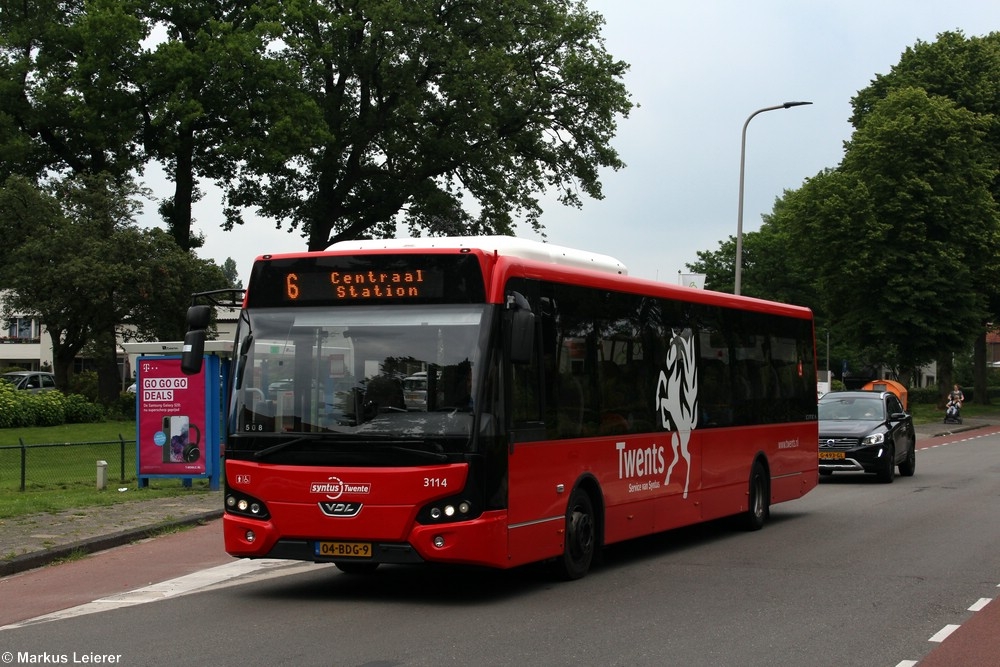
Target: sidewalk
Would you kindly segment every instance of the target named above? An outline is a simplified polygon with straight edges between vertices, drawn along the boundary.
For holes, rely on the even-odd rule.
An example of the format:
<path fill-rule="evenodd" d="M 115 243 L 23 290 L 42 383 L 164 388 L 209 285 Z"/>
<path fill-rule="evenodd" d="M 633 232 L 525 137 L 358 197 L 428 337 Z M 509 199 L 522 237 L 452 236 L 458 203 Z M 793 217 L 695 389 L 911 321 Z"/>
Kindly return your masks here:
<path fill-rule="evenodd" d="M 222 491 L 196 491 L 183 495 L 145 500 L 132 500 L 111 505 L 66 510 L 56 513 L 45 513 L 0 519 L 0 577 L 46 565 L 72 554 L 90 553 L 130 543 L 174 527 L 197 524 L 219 518 L 222 514 Z M 142 494 L 132 488 L 129 493 Z"/>
<path fill-rule="evenodd" d="M 1000 420 L 993 419 L 975 418 L 963 419 L 963 423 L 959 424 L 945 424 L 941 421 L 925 424 L 915 425 L 915 432 L 917 437 L 918 443 L 924 439 L 945 436 L 991 426 L 996 423 L 1000 423 Z"/>
<path fill-rule="evenodd" d="M 103 507 L 80 508 L 52 514 L 45 513 L 0 520 L 0 577 L 45 565 L 75 553 L 90 553 L 126 544 L 176 526 L 192 525 L 216 519 L 222 516 L 222 492 L 194 491 L 187 495 L 149 500 L 134 500 Z M 944 424 L 940 422 L 915 426 L 918 444 L 927 439 L 990 426 L 992 421 L 983 419 L 965 419 L 963 424 Z"/>

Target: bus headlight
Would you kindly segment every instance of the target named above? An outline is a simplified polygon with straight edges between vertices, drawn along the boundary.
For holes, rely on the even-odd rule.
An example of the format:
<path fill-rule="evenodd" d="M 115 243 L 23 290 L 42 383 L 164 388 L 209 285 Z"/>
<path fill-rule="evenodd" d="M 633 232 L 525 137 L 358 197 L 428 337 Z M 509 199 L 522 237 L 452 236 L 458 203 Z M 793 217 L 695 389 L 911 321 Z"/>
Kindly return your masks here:
<path fill-rule="evenodd" d="M 474 518 L 476 511 L 472 502 L 466 499 L 448 498 L 424 507 L 418 515 L 418 521 L 422 523 L 432 523 L 462 521 Z"/>
<path fill-rule="evenodd" d="M 256 519 L 266 520 L 270 518 L 269 512 L 265 504 L 261 501 L 249 495 L 229 490 L 226 495 L 224 501 L 226 512 L 236 515 L 248 517 Z"/>

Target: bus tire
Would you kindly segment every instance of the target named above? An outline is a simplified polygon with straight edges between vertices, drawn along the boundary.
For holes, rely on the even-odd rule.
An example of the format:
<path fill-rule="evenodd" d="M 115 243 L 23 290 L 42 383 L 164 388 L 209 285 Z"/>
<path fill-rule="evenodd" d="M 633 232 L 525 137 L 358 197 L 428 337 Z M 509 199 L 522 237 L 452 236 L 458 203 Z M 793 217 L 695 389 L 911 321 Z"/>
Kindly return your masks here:
<path fill-rule="evenodd" d="M 557 559 L 557 572 L 563 580 L 576 580 L 586 575 L 594 559 L 597 544 L 596 519 L 590 494 L 578 487 L 572 494 L 567 507 L 564 540 L 564 551 L 561 557 Z"/>
<path fill-rule="evenodd" d="M 761 530 L 769 516 L 769 482 L 766 471 L 759 459 L 752 465 L 748 486 L 748 505 L 746 511 L 738 517 L 738 524 L 744 531 L 752 531 Z"/>
<path fill-rule="evenodd" d="M 354 575 L 369 575 L 374 573 L 378 567 L 380 563 L 342 561 L 334 562 L 335 567 L 345 574 Z"/>

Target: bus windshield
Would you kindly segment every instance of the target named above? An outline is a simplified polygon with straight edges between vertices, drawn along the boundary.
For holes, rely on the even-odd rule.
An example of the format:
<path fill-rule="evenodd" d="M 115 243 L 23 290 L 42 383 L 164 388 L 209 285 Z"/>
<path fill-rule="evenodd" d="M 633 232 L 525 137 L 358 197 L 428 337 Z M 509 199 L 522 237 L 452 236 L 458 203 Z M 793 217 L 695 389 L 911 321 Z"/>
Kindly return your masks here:
<path fill-rule="evenodd" d="M 238 352 L 231 409 L 231 432 L 238 436 L 274 436 L 278 434 L 327 434 L 323 441 L 349 442 L 367 438 L 418 441 L 433 438 L 451 452 L 467 450 L 473 426 L 473 405 L 485 335 L 490 330 L 489 307 L 481 304 L 409 305 L 246 309 L 242 318 L 236 348 Z"/>

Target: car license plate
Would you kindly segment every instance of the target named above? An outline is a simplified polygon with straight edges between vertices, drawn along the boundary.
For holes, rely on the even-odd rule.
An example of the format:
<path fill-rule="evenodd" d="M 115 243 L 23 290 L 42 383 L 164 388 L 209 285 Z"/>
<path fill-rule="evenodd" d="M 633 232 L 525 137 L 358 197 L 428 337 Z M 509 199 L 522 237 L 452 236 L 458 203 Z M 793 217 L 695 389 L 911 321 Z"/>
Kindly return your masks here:
<path fill-rule="evenodd" d="M 339 558 L 372 558 L 372 543 L 356 542 L 320 541 L 315 544 L 315 554 L 320 557 Z"/>
<path fill-rule="evenodd" d="M 839 451 L 831 452 L 819 451 L 819 459 L 824 459 L 828 460 L 837 459 L 845 459 L 845 453 Z"/>

